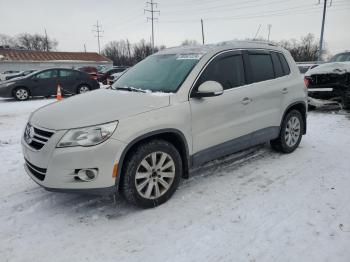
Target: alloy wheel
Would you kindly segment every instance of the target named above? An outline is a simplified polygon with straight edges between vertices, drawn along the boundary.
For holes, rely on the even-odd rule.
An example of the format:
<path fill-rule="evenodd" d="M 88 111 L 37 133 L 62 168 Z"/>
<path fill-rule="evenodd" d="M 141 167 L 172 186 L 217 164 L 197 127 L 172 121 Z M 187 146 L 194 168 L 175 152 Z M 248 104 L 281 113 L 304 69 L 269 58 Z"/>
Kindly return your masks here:
<path fill-rule="evenodd" d="M 300 121 L 297 117 L 293 116 L 292 116 L 287 123 L 285 131 L 285 141 L 288 147 L 293 147 L 298 141 L 301 134 L 301 126 Z"/>
<path fill-rule="evenodd" d="M 137 191 L 143 198 L 150 199 L 156 199 L 165 194 L 170 188 L 174 180 L 175 176 L 175 165 L 174 161 L 170 155 L 164 152 L 157 151 L 150 154 L 143 158 L 138 167 L 136 172 L 135 179 L 135 184 Z"/>
<path fill-rule="evenodd" d="M 15 94 L 17 99 L 20 100 L 25 100 L 27 99 L 29 95 L 27 90 L 25 89 L 19 88 L 21 89 L 16 90 Z"/>

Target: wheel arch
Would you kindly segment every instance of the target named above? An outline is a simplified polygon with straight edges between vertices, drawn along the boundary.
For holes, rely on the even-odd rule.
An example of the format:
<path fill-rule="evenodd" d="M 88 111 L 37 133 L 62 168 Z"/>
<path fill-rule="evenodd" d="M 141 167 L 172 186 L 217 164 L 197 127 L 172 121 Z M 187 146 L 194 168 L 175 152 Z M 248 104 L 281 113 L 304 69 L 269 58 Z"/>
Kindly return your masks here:
<path fill-rule="evenodd" d="M 305 102 L 303 101 L 298 101 L 289 105 L 285 110 L 283 116 L 281 120 L 280 126 L 282 126 L 282 123 L 285 117 L 291 110 L 295 110 L 299 111 L 302 115 L 303 119 L 303 135 L 305 135 L 307 130 L 307 106 Z"/>
<path fill-rule="evenodd" d="M 83 83 L 79 83 L 76 88 L 76 92 L 78 95 L 79 89 L 81 86 L 88 86 L 91 91 L 92 89 L 92 88 L 91 84 L 90 84 L 86 82 L 81 82 Z"/>
<path fill-rule="evenodd" d="M 116 186 L 119 187 L 123 174 L 125 160 L 127 160 L 130 155 L 137 146 L 147 141 L 154 139 L 161 139 L 167 141 L 176 147 L 179 152 L 181 156 L 183 167 L 183 173 L 182 178 L 188 178 L 188 172 L 190 164 L 189 159 L 190 161 L 188 144 L 184 134 L 177 129 L 168 129 L 163 129 L 147 133 L 140 136 L 131 141 L 123 151 L 119 160 L 118 165 L 118 170 L 116 182 Z"/>

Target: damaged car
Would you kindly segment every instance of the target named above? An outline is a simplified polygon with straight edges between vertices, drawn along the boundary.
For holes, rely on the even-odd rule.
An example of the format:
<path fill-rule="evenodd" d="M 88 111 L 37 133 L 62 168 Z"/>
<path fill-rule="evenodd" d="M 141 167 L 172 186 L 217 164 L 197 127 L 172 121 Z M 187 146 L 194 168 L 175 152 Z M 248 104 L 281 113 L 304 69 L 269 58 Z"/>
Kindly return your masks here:
<path fill-rule="evenodd" d="M 350 109 L 350 51 L 348 52 L 344 52 L 336 55 L 327 63 L 322 64 L 315 68 L 308 70 L 305 74 L 304 80 L 306 85 L 308 89 L 309 100 L 309 104 L 314 107 L 313 102 L 316 99 L 321 99 L 326 100 L 337 101 L 341 103 L 344 109 Z"/>

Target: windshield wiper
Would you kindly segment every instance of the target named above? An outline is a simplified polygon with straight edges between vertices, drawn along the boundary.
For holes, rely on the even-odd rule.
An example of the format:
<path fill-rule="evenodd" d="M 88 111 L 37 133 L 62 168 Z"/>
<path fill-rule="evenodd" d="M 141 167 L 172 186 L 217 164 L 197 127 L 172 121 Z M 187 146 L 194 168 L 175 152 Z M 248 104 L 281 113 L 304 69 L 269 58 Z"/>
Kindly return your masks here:
<path fill-rule="evenodd" d="M 117 87 L 113 89 L 118 90 L 124 90 L 132 92 L 139 92 L 146 93 L 146 90 L 136 88 L 132 87 Z"/>

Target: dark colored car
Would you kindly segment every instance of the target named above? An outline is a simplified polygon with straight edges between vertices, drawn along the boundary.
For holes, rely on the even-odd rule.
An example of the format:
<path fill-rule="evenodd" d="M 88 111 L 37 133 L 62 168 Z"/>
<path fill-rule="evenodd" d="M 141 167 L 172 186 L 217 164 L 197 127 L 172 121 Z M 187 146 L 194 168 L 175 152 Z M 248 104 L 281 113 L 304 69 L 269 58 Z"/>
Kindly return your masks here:
<path fill-rule="evenodd" d="M 114 67 L 105 71 L 100 74 L 97 80 L 100 82 L 101 82 L 106 85 L 107 84 L 107 80 L 112 74 L 121 72 L 125 71 L 128 67 L 124 66 L 117 66 L 119 67 Z"/>
<path fill-rule="evenodd" d="M 5 76 L 5 81 L 8 80 L 10 80 L 18 77 L 22 77 L 30 74 L 37 71 L 38 70 L 25 70 L 27 71 L 23 71 L 16 74 L 12 74 L 8 76 Z"/>
<path fill-rule="evenodd" d="M 19 100 L 26 100 L 30 97 L 39 96 L 49 96 L 56 95 L 57 91 L 57 86 L 60 85 L 62 93 L 65 95 L 80 94 L 100 87 L 98 82 L 86 73 L 70 69 L 52 68 L 54 69 L 48 69 L 36 72 L 23 77 L 5 81 L 0 83 L 0 97 L 13 97 Z"/>

